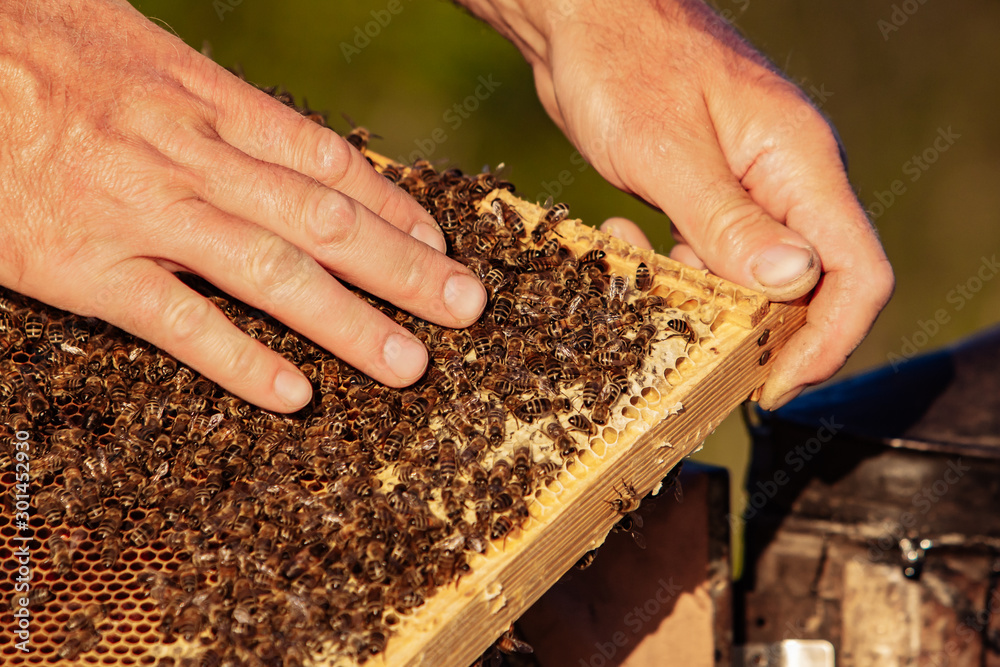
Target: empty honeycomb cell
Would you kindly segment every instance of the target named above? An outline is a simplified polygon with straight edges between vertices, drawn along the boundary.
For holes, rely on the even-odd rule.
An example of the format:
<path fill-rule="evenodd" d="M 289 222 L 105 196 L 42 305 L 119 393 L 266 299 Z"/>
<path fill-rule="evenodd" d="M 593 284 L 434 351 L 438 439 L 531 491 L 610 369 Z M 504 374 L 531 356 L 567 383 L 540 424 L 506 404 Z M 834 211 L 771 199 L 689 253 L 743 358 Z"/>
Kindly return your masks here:
<path fill-rule="evenodd" d="M 587 475 L 587 468 L 578 459 L 574 459 L 568 463 L 566 467 L 566 471 L 578 479 Z"/>
<path fill-rule="evenodd" d="M 588 448 L 598 457 L 604 457 L 606 450 L 606 446 L 604 441 L 596 438 L 589 441 Z"/>
<path fill-rule="evenodd" d="M 587 448 L 580 451 L 578 455 L 582 464 L 589 467 L 593 467 L 599 464 L 599 459 L 591 449 Z"/>
<path fill-rule="evenodd" d="M 605 442 L 609 444 L 613 444 L 617 442 L 618 438 L 618 432 L 614 427 L 607 426 L 602 430 L 601 434 Z"/>
<path fill-rule="evenodd" d="M 630 405 L 626 405 L 621 408 L 621 412 L 622 416 L 629 420 L 634 420 L 639 418 L 639 412 L 635 408 Z"/>

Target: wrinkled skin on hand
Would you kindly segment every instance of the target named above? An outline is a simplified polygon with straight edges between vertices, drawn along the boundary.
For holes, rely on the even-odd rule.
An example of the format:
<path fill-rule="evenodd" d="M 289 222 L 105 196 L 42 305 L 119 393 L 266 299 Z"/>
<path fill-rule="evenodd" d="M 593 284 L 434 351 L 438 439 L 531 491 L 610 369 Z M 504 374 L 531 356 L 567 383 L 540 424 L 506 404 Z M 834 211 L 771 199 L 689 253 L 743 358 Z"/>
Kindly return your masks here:
<path fill-rule="evenodd" d="M 807 325 L 792 337 L 775 361 L 760 402 L 772 410 L 791 399 L 806 386 L 826 380 L 840 368 L 871 327 L 891 295 L 894 283 L 892 271 L 875 233 L 847 180 L 841 148 L 832 128 L 806 97 L 699 0 L 464 0 L 464 4 L 511 39 L 532 65 L 540 98 L 551 117 L 606 179 L 664 211 L 670 217 L 677 242 L 672 257 L 767 294 L 772 300 L 792 300 L 809 292 L 819 280 L 808 310 Z M 607 225 L 619 235 L 639 243 L 645 241 L 635 226 L 618 218 Z"/>
<path fill-rule="evenodd" d="M 354 148 L 331 131 L 320 127 L 227 72 L 147 20 L 126 3 L 112 0 L 50 0 L 2 4 L 0 17 L 0 284 L 79 315 L 99 317 L 155 344 L 250 402 L 279 412 L 299 409 L 311 398 L 310 384 L 292 364 L 236 329 L 220 311 L 174 276 L 179 269 L 197 274 L 244 301 L 267 312 L 381 382 L 398 387 L 414 382 L 426 368 L 427 352 L 412 335 L 347 291 L 336 278 L 344 279 L 419 316 L 446 326 L 468 326 L 485 306 L 485 291 L 468 269 L 443 255 L 444 239 L 432 218 L 411 198 L 377 174 Z"/>

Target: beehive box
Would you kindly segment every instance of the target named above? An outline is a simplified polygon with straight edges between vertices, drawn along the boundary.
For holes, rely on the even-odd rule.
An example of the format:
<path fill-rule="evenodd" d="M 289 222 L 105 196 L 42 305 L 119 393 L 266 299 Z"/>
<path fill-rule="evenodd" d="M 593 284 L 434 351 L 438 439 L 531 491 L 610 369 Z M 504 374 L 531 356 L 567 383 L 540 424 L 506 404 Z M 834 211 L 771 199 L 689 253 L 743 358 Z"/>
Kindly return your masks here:
<path fill-rule="evenodd" d="M 5 511 L 0 519 L 3 609 L 0 654 L 5 664 L 356 664 L 467 665 L 585 552 L 598 546 L 612 525 L 765 379 L 772 354 L 804 320 L 804 307 L 769 304 L 763 297 L 567 220 L 562 206 L 542 207 L 520 201 L 495 174 L 439 173 L 425 163 L 406 168 L 369 153 L 369 159 L 434 213 L 448 236 L 450 251 L 483 278 L 491 298 L 482 320 L 467 330 L 449 330 L 421 322 L 370 296 L 360 295 L 414 331 L 431 349 L 431 367 L 421 383 L 402 391 L 383 388 L 260 312 L 191 280 L 245 331 L 297 363 L 315 384 L 315 401 L 294 416 L 274 414 L 248 406 L 161 352 L 105 324 L 70 316 L 9 292 L 0 301 L 0 453 Z M 365 133 L 354 132 L 350 139 L 364 150 Z"/>

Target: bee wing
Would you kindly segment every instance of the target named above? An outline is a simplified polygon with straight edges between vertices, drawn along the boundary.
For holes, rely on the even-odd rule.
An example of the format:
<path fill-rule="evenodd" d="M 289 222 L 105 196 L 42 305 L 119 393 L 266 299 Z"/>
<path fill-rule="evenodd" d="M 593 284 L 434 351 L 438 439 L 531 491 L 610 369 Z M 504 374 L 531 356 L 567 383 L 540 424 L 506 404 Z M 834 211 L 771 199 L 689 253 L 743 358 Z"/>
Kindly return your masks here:
<path fill-rule="evenodd" d="M 637 546 L 641 549 L 646 549 L 647 545 L 646 541 L 643 535 L 636 531 L 632 531 L 631 535 Z"/>

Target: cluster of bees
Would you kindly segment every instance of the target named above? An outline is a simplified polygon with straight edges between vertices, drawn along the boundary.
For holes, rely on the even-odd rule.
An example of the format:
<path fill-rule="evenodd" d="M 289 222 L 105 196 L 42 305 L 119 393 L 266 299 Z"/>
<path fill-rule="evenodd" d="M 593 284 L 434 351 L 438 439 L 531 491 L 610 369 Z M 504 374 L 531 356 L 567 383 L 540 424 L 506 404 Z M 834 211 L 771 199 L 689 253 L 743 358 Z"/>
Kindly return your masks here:
<path fill-rule="evenodd" d="M 52 637 L 57 658 L 69 661 L 95 648 L 121 614 L 118 598 L 81 603 L 51 581 L 71 581 L 91 570 L 121 574 L 145 562 L 132 587 L 155 604 L 154 630 L 164 643 L 186 640 L 193 665 L 299 665 L 320 654 L 360 662 L 383 651 L 395 625 L 437 591 L 469 571 L 469 555 L 502 546 L 529 515 L 534 492 L 567 464 L 609 418 L 656 339 L 673 338 L 690 345 L 696 336 L 682 316 L 648 293 L 653 278 L 644 264 L 631 276 L 612 275 L 600 249 L 579 255 L 563 244 L 555 226 L 566 217 L 566 206 L 550 206 L 540 223 L 527 225 L 516 209 L 497 198 L 481 206 L 488 193 L 513 187 L 495 174 L 466 175 L 455 169 L 439 172 L 425 161 L 406 168 L 391 164 L 382 172 L 430 210 L 446 234 L 451 255 L 474 270 L 490 293 L 482 319 L 466 330 L 452 330 L 425 322 L 365 294 L 357 294 L 414 332 L 430 349 L 429 371 L 416 385 L 402 390 L 382 386 L 279 323 L 194 278 L 188 280 L 245 332 L 299 365 L 316 389 L 313 403 L 294 415 L 272 414 L 245 403 L 159 350 L 100 321 L 74 317 L 6 291 L 0 299 L 0 456 L 7 471 L 17 431 L 30 433 L 32 489 L 38 554 L 48 583 L 35 586 L 31 602 L 35 613 L 65 609 L 71 615 Z M 357 128 L 347 139 L 363 150 L 368 134 Z M 168 554 L 166 561 L 142 553 Z"/>

